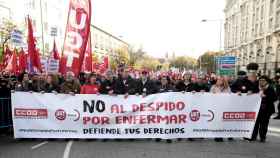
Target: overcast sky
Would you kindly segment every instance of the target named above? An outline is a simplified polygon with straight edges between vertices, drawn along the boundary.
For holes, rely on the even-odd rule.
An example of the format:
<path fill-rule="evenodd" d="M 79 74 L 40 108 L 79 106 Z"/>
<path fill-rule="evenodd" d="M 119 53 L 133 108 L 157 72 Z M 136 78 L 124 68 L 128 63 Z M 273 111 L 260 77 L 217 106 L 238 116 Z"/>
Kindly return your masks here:
<path fill-rule="evenodd" d="M 177 56 L 180 55 L 187 55 L 197 57 L 207 50 L 219 50 L 219 40 L 220 24 L 218 21 L 214 22 L 202 23 L 201 19 L 223 19 L 224 16 L 223 11 L 225 3 L 224 0 L 92 0 L 93 23 L 108 31 L 114 33 L 112 34 L 123 36 L 123 39 L 134 45 L 142 45 L 145 51 L 156 57 L 163 57 L 166 52 L 175 52 Z"/>

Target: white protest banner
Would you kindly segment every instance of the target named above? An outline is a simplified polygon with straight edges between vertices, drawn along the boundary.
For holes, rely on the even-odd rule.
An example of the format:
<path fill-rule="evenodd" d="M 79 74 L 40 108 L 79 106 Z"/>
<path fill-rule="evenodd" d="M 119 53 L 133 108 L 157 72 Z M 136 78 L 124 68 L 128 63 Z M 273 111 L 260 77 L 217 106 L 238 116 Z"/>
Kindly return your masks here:
<path fill-rule="evenodd" d="M 206 138 L 221 137 L 225 138 L 232 137 L 251 137 L 256 118 L 260 107 L 261 99 L 259 95 L 239 96 L 235 94 L 221 94 L 199 93 L 194 94 L 188 93 L 166 93 L 151 95 L 144 98 L 140 96 L 130 96 L 126 99 L 122 96 L 92 95 L 77 95 L 73 96 L 65 94 L 48 94 L 21 92 L 14 92 L 12 96 L 13 120 L 15 138 L 101 138 L 115 139 L 122 138 L 160 138 L 164 139 L 181 138 Z"/>

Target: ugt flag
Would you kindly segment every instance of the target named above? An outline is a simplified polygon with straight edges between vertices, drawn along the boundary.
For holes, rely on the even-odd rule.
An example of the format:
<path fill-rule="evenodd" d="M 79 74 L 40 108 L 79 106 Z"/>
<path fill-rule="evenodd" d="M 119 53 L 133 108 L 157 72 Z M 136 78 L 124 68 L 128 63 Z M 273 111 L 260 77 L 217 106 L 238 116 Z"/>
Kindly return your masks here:
<path fill-rule="evenodd" d="M 85 52 L 90 32 L 91 10 L 91 1 L 89 0 L 70 0 L 70 3 L 68 16 L 68 20 L 66 28 L 66 33 L 62 56 L 60 62 L 60 66 L 59 71 L 63 74 L 64 74 L 68 71 L 72 71 L 77 75 L 80 73 L 82 66 L 85 54 Z"/>

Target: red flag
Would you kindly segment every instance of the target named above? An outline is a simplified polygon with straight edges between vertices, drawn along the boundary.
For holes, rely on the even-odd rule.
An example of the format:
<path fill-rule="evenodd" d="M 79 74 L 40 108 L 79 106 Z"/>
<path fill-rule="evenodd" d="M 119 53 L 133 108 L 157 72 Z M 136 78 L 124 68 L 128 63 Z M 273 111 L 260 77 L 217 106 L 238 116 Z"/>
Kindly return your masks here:
<path fill-rule="evenodd" d="M 33 31 L 32 24 L 30 19 L 28 15 L 28 42 L 27 40 L 28 46 L 28 57 L 30 58 L 31 66 L 34 67 L 35 67 L 40 71 L 42 71 L 41 67 L 39 51 L 37 50 L 36 49 L 35 38 L 34 40 Z M 30 68 L 32 69 L 34 68 Z"/>
<path fill-rule="evenodd" d="M 60 59 L 59 55 L 56 44 L 55 39 L 54 41 L 52 53 L 53 56 L 52 56 L 55 60 L 59 60 Z"/>
<path fill-rule="evenodd" d="M 18 58 L 17 54 L 16 49 L 15 49 L 12 54 L 10 60 L 9 60 L 5 69 L 6 70 L 15 74 L 18 74 L 19 70 L 18 72 L 19 69 L 18 68 L 18 61 L 17 57 Z"/>
<path fill-rule="evenodd" d="M 109 60 L 107 56 L 106 55 L 103 59 L 103 63 L 99 65 L 99 71 L 103 73 L 106 71 L 107 71 L 107 70 L 109 67 Z"/>
<path fill-rule="evenodd" d="M 21 51 L 19 53 L 19 70 L 20 72 L 24 72 L 27 68 L 27 55 L 22 48 Z"/>
<path fill-rule="evenodd" d="M 93 67 L 92 62 L 93 64 L 92 55 L 92 50 L 91 41 L 91 37 L 90 35 L 88 42 L 85 54 L 84 61 L 83 65 L 82 70 L 86 72 L 92 72 L 92 65 Z"/>
<path fill-rule="evenodd" d="M 109 59 L 107 55 L 106 57 L 104 57 L 103 61 L 104 59 L 104 62 L 105 68 L 108 69 L 109 67 Z"/>
<path fill-rule="evenodd" d="M 40 57 L 39 49 L 36 49 L 36 51 L 34 57 L 34 64 L 37 69 L 41 72 L 42 72 L 42 69 Z"/>
<path fill-rule="evenodd" d="M 80 73 L 82 66 L 89 37 L 90 32 L 91 12 L 91 0 L 70 0 L 69 11 L 68 16 L 68 20 L 66 28 L 65 39 L 63 49 L 63 51 L 60 62 L 60 67 L 59 69 L 62 74 L 66 74 L 66 71 L 72 71 L 77 75 Z"/>
<path fill-rule="evenodd" d="M 1 70 L 6 68 L 8 64 L 8 62 L 9 62 L 11 58 L 13 53 L 12 52 L 9 48 L 10 47 L 6 46 L 4 53 L 3 61 L 1 66 Z"/>

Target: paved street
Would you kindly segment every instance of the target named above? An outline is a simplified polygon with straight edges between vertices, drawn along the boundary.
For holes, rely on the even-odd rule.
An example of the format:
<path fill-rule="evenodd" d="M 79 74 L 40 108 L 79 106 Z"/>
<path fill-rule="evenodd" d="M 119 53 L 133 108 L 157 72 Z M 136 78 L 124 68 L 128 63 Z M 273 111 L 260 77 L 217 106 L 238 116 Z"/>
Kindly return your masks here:
<path fill-rule="evenodd" d="M 15 140 L 10 137 L 0 136 L 0 158 L 143 158 L 169 158 L 173 157 L 180 158 L 255 158 L 278 158 L 280 154 L 280 121 L 271 120 L 269 136 L 266 144 L 258 142 L 251 143 L 243 140 L 235 140 L 231 142 L 227 141 L 220 143 L 215 142 L 212 140 L 197 140 L 193 142 L 187 141 L 185 140 L 168 144 L 164 142 L 157 142 L 146 140 L 132 141 L 134 142 L 126 141 L 106 141 L 108 142 L 89 140 L 30 140 Z"/>

